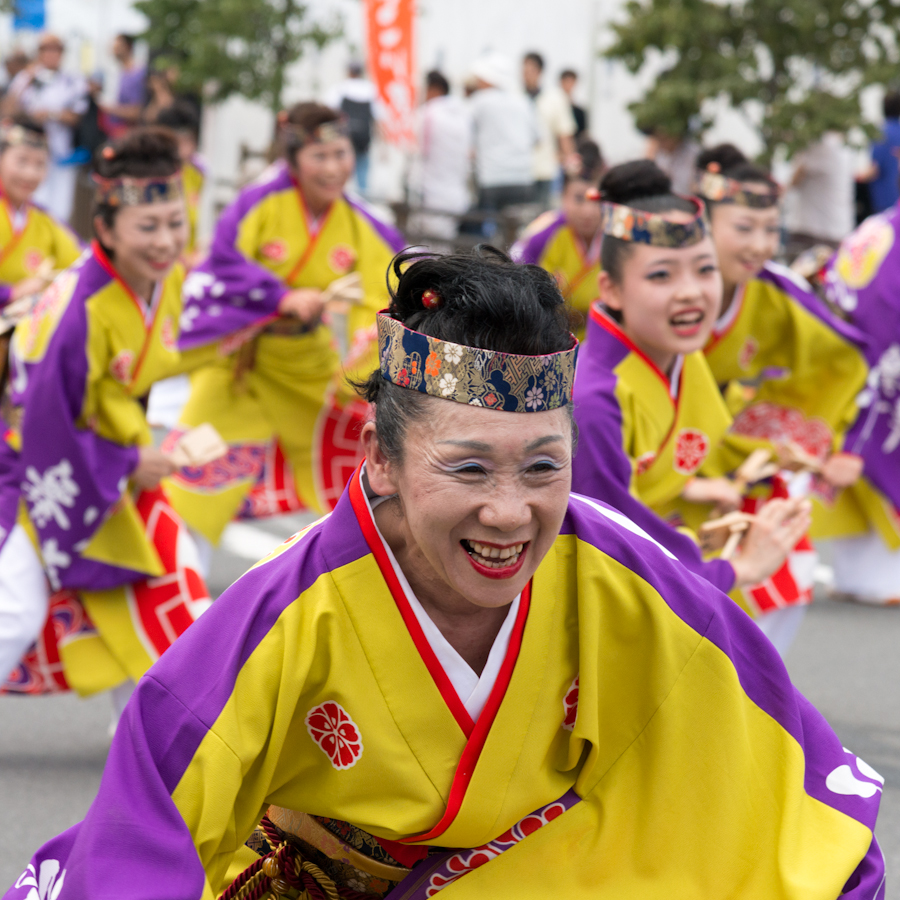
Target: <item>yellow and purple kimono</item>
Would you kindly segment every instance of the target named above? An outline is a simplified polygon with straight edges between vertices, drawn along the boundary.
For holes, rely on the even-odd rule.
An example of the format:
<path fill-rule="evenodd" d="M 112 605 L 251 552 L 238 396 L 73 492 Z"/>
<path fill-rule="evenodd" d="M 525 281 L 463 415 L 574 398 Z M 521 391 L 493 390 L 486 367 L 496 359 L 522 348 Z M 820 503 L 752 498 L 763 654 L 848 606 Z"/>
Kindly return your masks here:
<path fill-rule="evenodd" d="M 512 248 L 511 255 L 518 262 L 538 265 L 554 275 L 567 304 L 574 332 L 580 341 L 584 340 L 588 315 L 591 305 L 598 296 L 598 281 L 600 270 L 600 234 L 599 230 L 590 246 L 586 246 L 567 223 L 564 212 L 543 214 L 530 225 L 523 236 Z"/>
<path fill-rule="evenodd" d="M 856 398 L 865 383 L 868 367 L 864 353 L 865 339 L 859 331 L 838 318 L 812 292 L 804 280 L 785 267 L 769 262 L 759 276 L 738 289 L 730 306 L 720 318 L 704 351 L 715 379 L 723 389 L 735 382 L 749 385 L 754 395 L 732 410 L 735 420 L 724 447 L 734 468 L 755 449 L 793 441 L 821 460 L 842 446 L 844 434 L 857 417 Z"/>
<path fill-rule="evenodd" d="M 144 400 L 153 382 L 180 372 L 186 364 L 176 348 L 183 273 L 177 266 L 157 288 L 150 306 L 138 299 L 119 276 L 101 247 L 96 243 L 75 264 L 60 274 L 43 294 L 32 314 L 15 332 L 12 357 L 13 401 L 22 408 L 20 472 L 22 498 L 21 521 L 34 542 L 53 590 L 66 594 L 53 644 L 58 645 L 66 685 L 86 695 L 140 676 L 210 602 L 198 570 L 196 553 L 161 489 L 138 491 L 128 483 L 139 457 L 138 448 L 153 443 L 144 412 Z M 13 691 L 38 692 L 27 665 L 6 686 Z M 84 608 L 74 616 L 72 598 Z"/>
<path fill-rule="evenodd" d="M 140 682 L 116 733 L 97 798 L 83 821 L 41 847 L 5 899 L 26 900 L 39 883 L 49 895 L 64 882 L 63 900 L 193 898 L 214 899 L 253 852 L 243 845 L 270 804 L 310 814 L 330 826 L 362 828 L 376 849 L 434 850 L 391 895 L 422 900 L 445 890 L 454 898 L 599 897 L 615 900 L 667 897 L 877 900 L 884 897 L 884 861 L 873 832 L 884 779 L 840 742 L 819 713 L 792 685 L 778 655 L 752 622 L 708 582 L 695 577 L 617 511 L 573 494 L 560 534 L 509 614 L 508 641 L 482 712 L 471 715 L 435 654 L 373 518 L 365 478 L 356 474 L 333 512 L 288 541 L 231 587 Z"/>
<path fill-rule="evenodd" d="M 41 208 L 29 203 L 16 213 L 10 209 L 8 202 L 0 190 L 0 310 L 10 301 L 13 288 L 18 282 L 35 275 L 45 262 L 49 261 L 53 268 L 65 269 L 77 259 L 81 251 L 77 237 L 66 227 Z M 17 444 L 18 438 L 10 424 L 0 416 L 0 548 L 14 524 L 18 499 L 18 484 L 19 480 Z M 5 344 L 1 344 L 0 352 L 6 353 Z"/>
<path fill-rule="evenodd" d="M 732 421 L 701 352 L 677 358 L 671 379 L 657 368 L 631 341 L 598 303 L 592 307 L 588 322 L 588 337 L 578 360 L 573 399 L 580 440 L 573 464 L 573 491 L 601 500 L 636 519 L 635 505 L 646 507 L 659 522 L 652 530 L 642 519 L 638 522 L 688 566 L 724 592 L 732 589 L 735 569 L 726 560 L 702 560 L 696 540 L 679 530 L 686 520 L 696 528 L 710 510 L 680 500 L 685 485 L 702 469 L 717 468 L 711 457 Z M 723 475 L 719 470 L 708 474 Z"/>
<path fill-rule="evenodd" d="M 638 349 L 597 303 L 590 313 L 587 341 L 579 359 L 574 392 L 575 417 L 579 428 L 579 446 L 573 465 L 573 490 L 607 502 L 633 517 L 632 505 L 637 501 L 662 520 L 652 534 L 690 568 L 730 595 L 752 615 L 811 601 L 813 550 L 805 537 L 786 562 L 770 579 L 755 585 L 733 589 L 734 571 L 730 563 L 717 559 L 701 560 L 693 535 L 712 512 L 711 505 L 686 502 L 680 496 L 694 475 L 720 477 L 730 471 L 719 449 L 732 421 L 720 392 L 701 351 L 678 358 L 669 377 Z M 753 497 L 745 499 L 744 510 L 754 513 L 759 501 Z M 691 540 L 680 532 L 686 526 Z"/>
<path fill-rule="evenodd" d="M 826 295 L 867 338 L 866 355 L 871 368 L 865 388 L 858 398 L 859 416 L 847 434 L 843 449 L 864 459 L 864 477 L 837 498 L 836 508 L 841 514 L 842 531 L 832 527 L 831 537 L 863 533 L 871 528 L 876 530 L 890 550 L 900 549 L 900 382 L 900 330 L 897 325 L 900 300 L 898 281 L 900 270 L 900 211 L 895 207 L 868 219 L 845 240 L 825 272 Z"/>
<path fill-rule="evenodd" d="M 191 394 L 181 419 L 184 428 L 209 420 L 230 445 L 228 457 L 209 466 L 185 471 L 170 482 L 173 504 L 188 524 L 216 544 L 226 524 L 240 512 L 259 515 L 269 511 L 246 503 L 255 485 L 267 477 L 266 458 L 282 453 L 288 469 L 280 473 L 281 498 L 289 508 L 329 509 L 335 503 L 361 455 L 357 436 L 365 411 L 344 377 L 366 373 L 374 364 L 375 313 L 388 304 L 385 274 L 391 259 L 403 244 L 401 236 L 353 199 L 341 198 L 317 221 L 311 218 L 298 185 L 284 163 L 272 166 L 261 181 L 245 189 L 219 220 L 209 257 L 186 280 L 181 347 L 211 346 L 212 362 L 192 375 Z M 303 287 L 325 289 L 333 280 L 355 271 L 360 274 L 366 299 L 347 315 L 349 353 L 342 366 L 331 330 L 322 322 L 309 326 L 278 315 L 278 302 L 290 289 Z"/>

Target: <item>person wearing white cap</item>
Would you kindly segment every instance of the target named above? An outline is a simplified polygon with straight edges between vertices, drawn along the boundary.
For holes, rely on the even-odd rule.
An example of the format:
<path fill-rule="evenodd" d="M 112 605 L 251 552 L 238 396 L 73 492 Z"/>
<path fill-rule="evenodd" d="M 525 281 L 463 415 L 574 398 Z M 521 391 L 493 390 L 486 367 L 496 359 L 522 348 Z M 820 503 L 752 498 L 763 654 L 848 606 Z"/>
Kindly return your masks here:
<path fill-rule="evenodd" d="M 513 87 L 514 77 L 511 62 L 501 54 L 490 54 L 479 59 L 471 70 L 478 88 L 470 99 L 473 124 L 475 170 L 478 189 L 478 210 L 496 211 L 513 204 L 528 202 L 532 199 L 532 162 L 534 147 L 539 138 L 539 129 L 533 105 L 527 97 Z"/>

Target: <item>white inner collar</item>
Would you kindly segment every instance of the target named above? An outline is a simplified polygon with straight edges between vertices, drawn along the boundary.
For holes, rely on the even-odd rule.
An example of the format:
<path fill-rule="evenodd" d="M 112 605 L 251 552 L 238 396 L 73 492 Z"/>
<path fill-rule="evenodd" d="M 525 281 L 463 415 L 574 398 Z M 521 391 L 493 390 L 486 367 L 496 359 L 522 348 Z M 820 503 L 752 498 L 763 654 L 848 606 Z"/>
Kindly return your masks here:
<path fill-rule="evenodd" d="M 716 322 L 713 330 L 716 335 L 720 334 L 731 326 L 739 314 L 742 304 L 746 286 L 742 284 L 736 287 L 730 305 L 720 316 Z"/>
<path fill-rule="evenodd" d="M 373 512 L 376 507 L 390 498 L 374 494 L 369 487 L 364 464 L 361 473 L 363 492 L 375 529 L 407 599 L 431 648 L 459 697 L 473 721 L 477 721 L 495 684 L 508 649 L 511 633 L 516 620 L 521 599 L 521 593 L 515 598 L 494 641 L 486 664 L 480 676 L 476 673 L 447 640 L 432 620 L 414 593 L 391 549 L 378 528 Z"/>
<path fill-rule="evenodd" d="M 677 400 L 679 391 L 680 381 L 684 360 L 683 355 L 678 354 L 673 363 L 669 379 L 669 383 L 670 395 L 673 400 Z"/>

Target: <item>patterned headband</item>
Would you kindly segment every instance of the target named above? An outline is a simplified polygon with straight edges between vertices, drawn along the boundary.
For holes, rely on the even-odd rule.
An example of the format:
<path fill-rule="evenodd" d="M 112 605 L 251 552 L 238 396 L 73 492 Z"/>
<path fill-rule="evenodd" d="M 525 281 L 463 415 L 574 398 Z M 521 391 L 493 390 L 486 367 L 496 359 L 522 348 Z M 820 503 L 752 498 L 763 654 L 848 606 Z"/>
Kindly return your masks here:
<path fill-rule="evenodd" d="M 604 235 L 627 241 L 649 244 L 654 246 L 677 248 L 695 245 L 704 239 L 709 233 L 702 202 L 695 197 L 687 197 L 695 208 L 694 219 L 685 223 L 672 221 L 662 214 L 646 212 L 627 206 L 606 201 L 602 202 L 601 228 Z"/>
<path fill-rule="evenodd" d="M 539 356 L 514 355 L 451 343 L 414 331 L 382 311 L 377 317 L 381 377 L 395 385 L 461 403 L 512 412 L 539 412 L 565 406 L 571 400 L 578 344 L 573 335 L 570 350 Z"/>
<path fill-rule="evenodd" d="M 757 209 L 765 209 L 778 205 L 780 198 L 780 189 L 774 183 L 770 183 L 767 190 L 763 192 L 748 191 L 742 185 L 743 183 L 714 171 L 702 170 L 698 174 L 696 185 L 696 193 L 701 197 L 710 202 L 729 203 Z"/>
<path fill-rule="evenodd" d="M 7 147 L 24 145 L 39 149 L 47 149 L 47 141 L 45 135 L 39 133 L 18 124 L 0 126 L 0 146 Z"/>
<path fill-rule="evenodd" d="M 117 178 L 105 178 L 96 174 L 91 175 L 96 187 L 95 200 L 98 204 L 116 207 L 161 203 L 184 198 L 182 172 L 179 170 L 170 176 L 139 178 L 125 176 Z"/>
<path fill-rule="evenodd" d="M 279 115 L 279 125 L 282 131 L 291 137 L 302 147 L 312 143 L 325 143 L 340 139 L 349 137 L 349 126 L 343 119 L 324 123 L 311 130 L 288 121 L 286 115 Z"/>

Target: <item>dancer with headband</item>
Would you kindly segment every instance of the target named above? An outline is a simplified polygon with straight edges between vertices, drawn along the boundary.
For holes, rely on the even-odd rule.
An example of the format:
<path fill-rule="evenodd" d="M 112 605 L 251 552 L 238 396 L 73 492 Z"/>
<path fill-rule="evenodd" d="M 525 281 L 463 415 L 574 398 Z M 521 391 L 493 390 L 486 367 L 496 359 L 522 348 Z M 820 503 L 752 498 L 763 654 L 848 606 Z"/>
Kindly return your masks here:
<path fill-rule="evenodd" d="M 145 399 L 152 383 L 184 369 L 190 361 L 177 352 L 183 272 L 178 262 L 188 234 L 177 144 L 170 131 L 141 127 L 99 152 L 95 164 L 94 240 L 88 252 L 55 279 L 30 315 L 16 330 L 13 347 L 12 400 L 21 410 L 21 487 L 25 513 L 17 526 L 36 549 L 54 597 L 38 575 L 32 592 L 20 595 L 19 629 L 0 643 L 0 677 L 12 691 L 35 693 L 71 688 L 84 695 L 115 688 L 114 705 L 120 709 L 136 681 L 209 604 L 192 541 L 160 488 L 160 480 L 176 471 L 176 463 L 154 447 L 145 415 Z M 37 637 L 38 646 L 19 664 L 20 657 Z"/>
<path fill-rule="evenodd" d="M 546 896 L 573 898 L 704 897 L 868 900 L 883 897 L 884 862 L 873 833 L 883 779 L 843 745 L 818 712 L 794 689 L 775 651 L 733 602 L 684 568 L 615 509 L 570 492 L 573 433 L 570 405 L 576 350 L 559 290 L 548 273 L 485 250 L 470 257 L 397 257 L 391 306 L 378 317 L 379 367 L 364 384 L 375 415 L 362 429 L 366 456 L 332 514 L 305 529 L 239 579 L 141 681 L 114 740 L 97 797 L 84 820 L 39 849 L 5 900 L 28 900 L 39 886 L 64 900 L 293 896 L 427 900 L 447 888 L 457 900 Z"/>
<path fill-rule="evenodd" d="M 574 399 L 580 442 L 573 469 L 573 489 L 627 511 L 636 498 L 663 520 L 654 535 L 683 562 L 736 599 L 746 609 L 752 609 L 752 592 L 767 589 L 762 584 L 781 570 L 787 555 L 809 527 L 808 503 L 780 499 L 764 506 L 748 529 L 739 552 L 732 560 L 700 559 L 700 549 L 681 532 L 686 526 L 696 535 L 708 518 L 740 509 L 743 499 L 718 451 L 732 421 L 702 352 L 719 310 L 722 282 L 701 201 L 672 194 L 669 178 L 650 161 L 637 161 L 612 168 L 601 181 L 603 243 L 601 249 L 600 299 L 591 309 L 586 346 L 577 374 Z"/>

